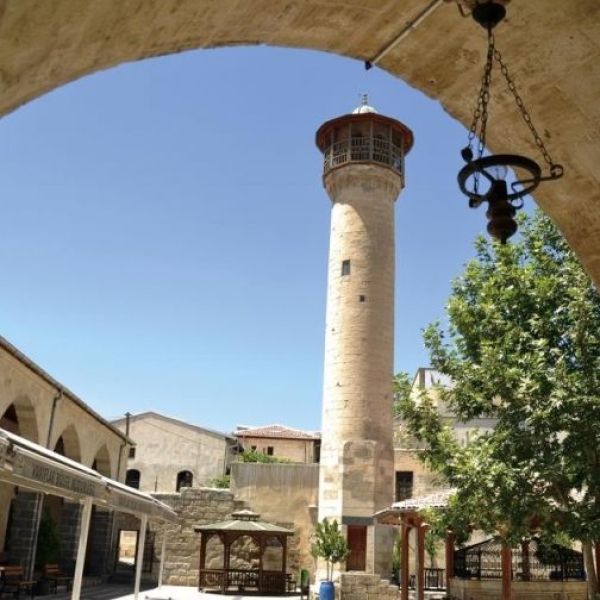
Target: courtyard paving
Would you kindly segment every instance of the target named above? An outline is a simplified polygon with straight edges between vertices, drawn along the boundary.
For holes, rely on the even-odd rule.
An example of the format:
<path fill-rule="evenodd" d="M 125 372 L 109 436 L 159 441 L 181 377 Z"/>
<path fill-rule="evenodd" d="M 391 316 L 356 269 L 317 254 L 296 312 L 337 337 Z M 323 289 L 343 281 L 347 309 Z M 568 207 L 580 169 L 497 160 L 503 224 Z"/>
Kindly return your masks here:
<path fill-rule="evenodd" d="M 238 600 L 250 599 L 255 600 L 273 600 L 274 596 L 244 595 L 236 594 L 228 595 L 212 594 L 199 592 L 196 587 L 171 586 L 163 586 L 159 588 L 152 588 L 140 591 L 138 600 L 217 600 L 221 599 Z M 103 584 L 82 589 L 81 600 L 134 600 L 131 585 L 109 584 Z M 72 594 L 65 592 L 46 596 L 39 596 L 34 600 L 70 600 Z M 299 597 L 299 594 L 289 593 L 284 597 Z"/>

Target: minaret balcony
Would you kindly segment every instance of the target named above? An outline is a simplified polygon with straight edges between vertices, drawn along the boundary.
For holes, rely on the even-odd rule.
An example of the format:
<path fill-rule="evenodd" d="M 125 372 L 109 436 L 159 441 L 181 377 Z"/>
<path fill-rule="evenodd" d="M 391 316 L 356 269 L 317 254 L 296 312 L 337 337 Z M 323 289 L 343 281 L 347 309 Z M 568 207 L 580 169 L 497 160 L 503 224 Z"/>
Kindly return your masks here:
<path fill-rule="evenodd" d="M 395 171 L 404 179 L 404 155 L 403 148 L 386 139 L 381 139 L 377 137 L 369 137 L 357 136 L 336 141 L 324 150 L 324 174 L 335 168 L 351 162 L 371 162 L 383 165 Z"/>

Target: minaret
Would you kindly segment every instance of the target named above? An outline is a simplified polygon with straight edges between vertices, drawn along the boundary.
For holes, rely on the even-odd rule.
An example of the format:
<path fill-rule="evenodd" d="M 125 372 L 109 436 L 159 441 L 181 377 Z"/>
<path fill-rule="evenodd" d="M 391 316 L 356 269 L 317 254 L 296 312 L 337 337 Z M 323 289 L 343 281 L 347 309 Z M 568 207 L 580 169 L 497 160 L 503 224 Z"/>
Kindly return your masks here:
<path fill-rule="evenodd" d="M 393 432 L 392 428 L 394 327 L 394 275 L 395 267 L 394 204 L 404 184 L 404 157 L 413 144 L 413 133 L 399 121 L 379 114 L 369 106 L 365 95 L 362 104 L 351 113 L 323 123 L 316 135 L 316 143 L 324 155 L 324 185 L 332 202 L 327 301 L 322 429 L 318 518 L 336 519 L 343 525 L 351 551 L 344 569 L 389 575 L 391 564 L 392 528 L 374 524 L 373 513 L 393 503 L 394 496 Z"/>

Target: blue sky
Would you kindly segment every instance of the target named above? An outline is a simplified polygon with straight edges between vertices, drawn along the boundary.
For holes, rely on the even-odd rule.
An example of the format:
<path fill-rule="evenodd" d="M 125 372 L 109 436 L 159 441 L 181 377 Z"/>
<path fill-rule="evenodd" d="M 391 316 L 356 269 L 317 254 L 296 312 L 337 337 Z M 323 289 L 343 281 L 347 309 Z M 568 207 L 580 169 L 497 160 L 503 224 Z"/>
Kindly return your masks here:
<path fill-rule="evenodd" d="M 314 144 L 314 131 L 326 120 L 352 110 L 364 91 L 378 111 L 403 121 L 415 132 L 415 147 L 407 159 L 407 186 L 397 204 L 396 369 L 412 372 L 427 361 L 420 329 L 442 315 L 451 280 L 473 254 L 472 239 L 485 228 L 484 209 L 470 211 L 455 182 L 467 133 L 435 102 L 379 69 L 365 72 L 360 62 L 316 52 L 254 47 L 196 51 L 125 65 L 81 79 L 29 103 L 0 121 L 0 175 L 2 183 L 0 333 L 108 418 L 152 409 L 208 427 L 229 431 L 237 425 L 282 422 L 300 428 L 320 428 L 326 281 L 330 204 L 321 183 L 321 158 Z"/>

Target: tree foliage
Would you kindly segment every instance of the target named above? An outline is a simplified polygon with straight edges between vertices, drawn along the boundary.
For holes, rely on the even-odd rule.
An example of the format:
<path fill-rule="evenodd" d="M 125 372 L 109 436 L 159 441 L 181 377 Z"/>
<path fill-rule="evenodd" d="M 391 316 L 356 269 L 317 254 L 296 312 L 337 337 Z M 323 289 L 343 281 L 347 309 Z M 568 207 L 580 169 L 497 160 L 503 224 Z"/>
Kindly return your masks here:
<path fill-rule="evenodd" d="M 47 507 L 45 507 L 40 523 L 38 533 L 35 564 L 40 568 L 47 564 L 55 563 L 58 559 L 61 551 L 62 543 L 58 526 Z"/>
<path fill-rule="evenodd" d="M 292 461 L 288 458 L 269 455 L 263 452 L 256 450 L 251 449 L 249 450 L 244 450 L 239 456 L 241 462 L 256 463 L 291 463 Z"/>
<path fill-rule="evenodd" d="M 501 534 L 507 541 L 517 542 L 535 526 L 550 535 L 559 531 L 586 542 L 600 540 L 600 297 L 568 245 L 548 218 L 539 213 L 521 222 L 521 238 L 514 244 L 504 246 L 479 238 L 476 243 L 476 256 L 452 284 L 452 294 L 447 306 L 448 327 L 443 329 L 438 322 L 425 329 L 424 336 L 433 367 L 452 378 L 452 388 L 436 391 L 462 423 L 481 416 L 498 420 L 493 432 L 482 432 L 466 445 L 459 444 L 436 410 L 435 399 L 426 392 L 415 394 L 407 390 L 405 376 L 401 376 L 397 390 L 397 409 L 416 437 L 428 443 L 422 459 L 459 490 L 444 518 L 452 522 L 457 530 L 470 526 Z"/>
<path fill-rule="evenodd" d="M 348 546 L 346 540 L 342 534 L 337 520 L 330 521 L 326 518 L 321 521 L 316 523 L 313 543 L 311 547 L 311 552 L 314 557 L 318 558 L 322 558 L 326 561 L 327 569 L 327 580 L 331 580 L 333 571 L 334 565 L 344 560 L 348 556 L 349 552 Z"/>

